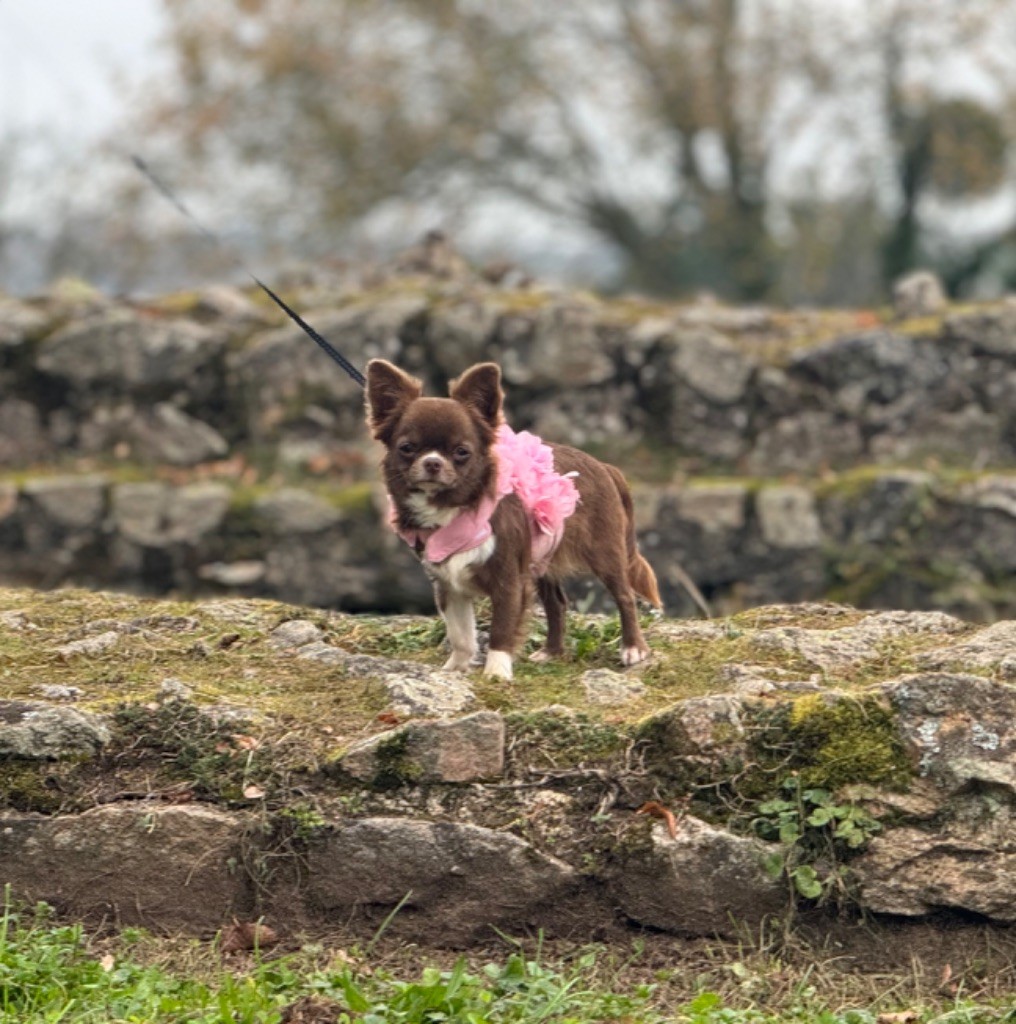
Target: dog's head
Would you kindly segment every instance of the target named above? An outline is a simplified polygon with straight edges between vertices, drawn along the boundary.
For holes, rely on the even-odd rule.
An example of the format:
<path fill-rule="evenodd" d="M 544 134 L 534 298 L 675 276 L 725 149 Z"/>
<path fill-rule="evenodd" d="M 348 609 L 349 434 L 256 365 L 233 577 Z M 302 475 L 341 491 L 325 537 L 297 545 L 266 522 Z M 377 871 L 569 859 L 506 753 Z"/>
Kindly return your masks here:
<path fill-rule="evenodd" d="M 370 361 L 366 373 L 367 420 L 374 437 L 385 445 L 384 472 L 389 491 L 398 505 L 414 494 L 436 508 L 459 508 L 475 503 L 494 486 L 495 469 L 490 450 L 502 415 L 501 371 L 495 363 L 476 364 L 451 383 L 448 398 L 422 398 L 422 383 L 381 358 Z"/>

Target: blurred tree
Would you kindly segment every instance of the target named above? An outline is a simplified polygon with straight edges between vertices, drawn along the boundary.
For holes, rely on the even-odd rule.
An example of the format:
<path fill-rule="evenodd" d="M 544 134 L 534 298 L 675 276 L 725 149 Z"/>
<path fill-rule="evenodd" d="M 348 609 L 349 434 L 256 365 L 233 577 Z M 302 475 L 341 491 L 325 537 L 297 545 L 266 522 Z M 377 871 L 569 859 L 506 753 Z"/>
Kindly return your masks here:
<path fill-rule="evenodd" d="M 1011 128 L 992 107 L 947 96 L 939 87 L 944 57 L 962 49 L 970 65 L 991 79 L 999 108 L 1016 93 L 997 43 L 1009 0 L 565 0 L 500 4 L 458 0 L 165 0 L 173 71 L 146 108 L 145 129 L 203 166 L 256 168 L 253 205 L 264 219 L 302 236 L 328 234 L 409 200 L 445 209 L 497 197 L 581 228 L 612 247 L 623 267 L 624 284 L 658 293 L 708 288 L 734 298 L 753 299 L 802 291 L 787 275 L 788 253 L 814 225 L 807 210 L 820 212 L 824 243 L 808 250 L 824 263 L 807 267 L 810 281 L 838 267 L 838 237 L 881 248 L 885 282 L 930 254 L 924 209 L 930 200 L 951 205 L 998 190 L 1006 179 Z M 807 294 L 836 300 L 836 287 L 820 286 Z M 864 209 L 866 229 L 859 232 L 850 210 Z"/>
<path fill-rule="evenodd" d="M 8 129 L 0 135 L 0 266 L 6 258 L 6 251 L 13 233 L 11 224 L 5 214 L 13 184 L 18 175 L 18 160 L 21 147 L 21 142 L 16 133 Z"/>
<path fill-rule="evenodd" d="M 589 229 L 620 253 L 627 284 L 655 291 L 708 287 L 733 296 L 762 297 L 772 288 L 774 261 L 767 223 L 768 166 L 775 137 L 808 105 L 803 89 L 777 103 L 789 64 L 807 78 L 810 66 L 805 22 L 775 0 L 755 0 L 749 17 L 742 0 L 561 0 L 551 5 L 522 0 L 506 5 L 454 0 L 165 0 L 174 73 L 148 107 L 145 127 L 196 159 L 224 165 L 230 158 L 261 168 L 261 210 L 332 232 L 396 198 L 453 202 L 460 196 L 497 195 Z M 272 206 L 271 194 L 283 181 L 286 212 Z"/>
<path fill-rule="evenodd" d="M 950 261 L 935 253 L 937 232 L 928 208 L 937 205 L 941 214 L 996 194 L 1011 176 L 1009 154 L 1015 127 L 1005 122 L 1005 110 L 1016 98 L 1016 77 L 1011 66 L 1016 34 L 1012 6 L 1002 0 L 870 0 L 869 23 L 876 35 L 868 44 L 879 59 L 884 120 L 889 134 L 889 151 L 895 195 L 890 197 L 890 215 L 882 247 L 883 277 L 886 282 L 922 263 L 943 263 L 953 290 L 961 290 L 989 254 L 1011 238 L 1014 224 L 1002 218 L 987 240 L 968 239 L 966 254 Z M 953 79 L 992 95 L 996 110 L 970 97 L 943 96 L 943 77 L 947 77 L 951 61 Z"/>

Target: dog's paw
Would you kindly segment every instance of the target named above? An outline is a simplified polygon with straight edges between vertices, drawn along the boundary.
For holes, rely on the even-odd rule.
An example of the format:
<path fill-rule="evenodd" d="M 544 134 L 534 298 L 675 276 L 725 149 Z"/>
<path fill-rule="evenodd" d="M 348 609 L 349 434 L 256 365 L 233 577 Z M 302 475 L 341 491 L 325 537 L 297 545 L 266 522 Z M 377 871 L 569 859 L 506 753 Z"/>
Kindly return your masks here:
<path fill-rule="evenodd" d="M 650 657 L 650 650 L 646 647 L 633 646 L 622 648 L 621 659 L 624 666 L 629 667 L 642 663 Z"/>
<path fill-rule="evenodd" d="M 493 650 L 488 652 L 483 672 L 487 676 L 509 680 L 513 679 L 512 660 L 511 655 L 503 651 Z"/>
<path fill-rule="evenodd" d="M 470 652 L 456 652 L 451 655 L 443 666 L 443 670 L 448 671 L 464 671 L 468 670 L 472 662 L 473 656 Z"/>
<path fill-rule="evenodd" d="M 529 662 L 540 664 L 549 662 L 558 659 L 562 655 L 553 653 L 544 648 L 540 648 L 528 656 Z"/>

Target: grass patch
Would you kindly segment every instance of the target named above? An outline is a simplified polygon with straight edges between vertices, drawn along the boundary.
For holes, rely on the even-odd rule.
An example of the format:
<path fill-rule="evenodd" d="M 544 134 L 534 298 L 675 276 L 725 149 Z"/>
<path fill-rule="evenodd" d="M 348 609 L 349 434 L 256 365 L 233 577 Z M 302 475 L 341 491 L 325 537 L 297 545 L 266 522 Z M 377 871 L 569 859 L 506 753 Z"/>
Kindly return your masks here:
<path fill-rule="evenodd" d="M 280 949 L 222 956 L 215 942 L 159 938 L 134 927 L 105 937 L 57 923 L 46 906 L 20 911 L 8 902 L 0 919 L 0 1023 L 11 1024 L 276 1024 L 299 1021 L 303 1024 L 609 1024 L 875 1024 L 880 1013 L 906 1013 L 898 1019 L 919 1024 L 986 1024 L 1014 1019 L 1012 939 L 973 928 L 931 944 L 927 929 L 895 933 L 848 925 L 830 948 L 764 935 L 728 943 L 649 935 L 613 945 L 507 939 L 490 949 L 463 955 L 382 940 L 360 947 L 337 935 L 285 941 Z M 941 985 L 943 957 L 956 964 L 949 987 Z M 901 944 L 914 947 L 913 961 L 900 954 Z"/>
<path fill-rule="evenodd" d="M 523 765 L 530 771 L 538 774 L 541 770 L 560 771 L 578 767 L 589 768 L 607 764 L 618 758 L 630 743 L 626 731 L 593 719 L 586 715 L 538 711 L 530 714 L 518 712 L 509 715 L 506 722 L 511 738 L 510 744 L 512 760 L 518 765 Z"/>
<path fill-rule="evenodd" d="M 274 1024 L 283 1020 L 420 1024 L 505 1022 L 656 1021 L 661 1018 L 649 1005 L 652 986 L 643 984 L 624 994 L 588 985 L 596 955 L 586 954 L 569 967 L 559 970 L 515 953 L 501 963 L 487 963 L 474 973 L 462 958 L 447 969 L 424 967 L 417 980 L 404 981 L 386 972 L 360 969 L 349 955 L 324 967 L 311 967 L 301 958 L 256 959 L 243 971 L 204 968 L 196 979 L 153 965 L 142 965 L 130 956 L 130 944 L 140 936 L 136 929 L 122 934 L 119 951 L 98 956 L 80 926 L 54 926 L 44 905 L 25 915 L 7 906 L 0 922 L 0 1021 L 21 1024 L 103 1024 L 144 1021 L 148 1024 Z M 213 949 L 206 958 L 215 961 Z"/>
<path fill-rule="evenodd" d="M 437 615 L 430 617 L 358 615 L 332 620 L 331 627 L 335 643 L 354 653 L 402 659 L 409 658 L 433 664 L 445 660 L 443 649 L 446 634 L 443 620 Z"/>

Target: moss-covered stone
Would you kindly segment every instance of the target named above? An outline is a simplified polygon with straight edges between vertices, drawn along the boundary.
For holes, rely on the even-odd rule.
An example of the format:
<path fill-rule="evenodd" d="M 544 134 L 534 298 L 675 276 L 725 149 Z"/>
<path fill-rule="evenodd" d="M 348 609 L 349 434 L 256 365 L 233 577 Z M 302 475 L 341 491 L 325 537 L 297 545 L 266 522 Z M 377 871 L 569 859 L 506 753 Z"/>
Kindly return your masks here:
<path fill-rule="evenodd" d="M 65 799 L 56 780 L 57 774 L 66 774 L 69 767 L 65 764 L 55 767 L 42 762 L 16 759 L 0 759 L 0 809 L 9 809 L 22 812 L 52 813 L 60 809 Z"/>
<path fill-rule="evenodd" d="M 912 769 L 891 708 L 876 696 L 865 694 L 860 696 L 817 694 L 799 698 L 791 704 L 787 736 L 793 746 L 794 764 L 803 784 L 833 790 L 852 783 L 886 784 L 900 787 L 912 776 Z"/>
<path fill-rule="evenodd" d="M 380 743 L 375 750 L 376 769 L 369 783 L 372 788 L 383 791 L 397 789 L 403 786 L 417 782 L 421 774 L 421 765 L 410 756 L 408 748 L 412 737 L 406 732 L 398 732 Z"/>

